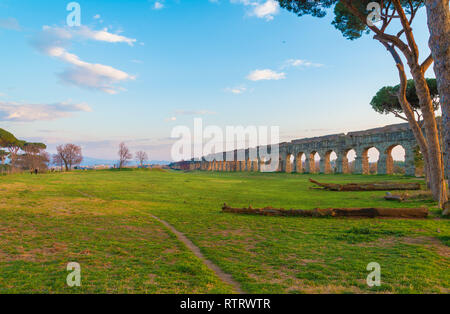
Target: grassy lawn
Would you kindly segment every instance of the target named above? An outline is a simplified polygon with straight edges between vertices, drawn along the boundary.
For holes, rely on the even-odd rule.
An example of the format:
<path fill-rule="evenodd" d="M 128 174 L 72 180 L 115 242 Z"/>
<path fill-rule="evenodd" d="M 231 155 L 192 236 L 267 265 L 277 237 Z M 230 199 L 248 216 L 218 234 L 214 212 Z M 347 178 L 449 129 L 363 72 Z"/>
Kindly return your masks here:
<path fill-rule="evenodd" d="M 383 199 L 384 192 L 328 192 L 310 189 L 309 177 L 328 182 L 412 181 L 417 179 L 395 176 L 312 175 L 287 174 L 178 172 L 168 171 L 96 171 L 35 176 L 21 175 L 0 177 L 0 293 L 98 293 L 230 293 L 233 289 L 218 278 L 161 224 L 150 217 L 150 213 L 168 222 L 200 247 L 204 255 L 234 277 L 248 293 L 345 293 L 349 292 L 426 293 L 450 292 L 450 220 L 438 218 L 434 202 L 425 199 L 394 204 Z M 428 206 L 434 215 L 427 220 L 348 219 L 325 219 L 248 216 L 220 213 L 224 202 L 232 206 L 275 207 L 306 209 L 334 207 L 413 207 Z M 66 284 L 66 264 L 77 261 L 82 267 L 82 288 L 69 288 Z M 366 284 L 367 266 L 371 261 L 381 264 L 382 287 L 369 288 Z"/>

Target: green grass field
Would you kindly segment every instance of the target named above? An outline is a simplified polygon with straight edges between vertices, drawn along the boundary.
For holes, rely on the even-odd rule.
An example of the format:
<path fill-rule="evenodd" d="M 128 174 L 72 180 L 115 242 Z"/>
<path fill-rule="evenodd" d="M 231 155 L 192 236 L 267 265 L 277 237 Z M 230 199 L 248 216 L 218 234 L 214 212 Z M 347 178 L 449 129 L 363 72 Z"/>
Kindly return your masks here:
<path fill-rule="evenodd" d="M 450 220 L 440 218 L 434 202 L 426 199 L 393 204 L 383 199 L 384 192 L 329 192 L 310 189 L 309 177 L 328 182 L 411 181 L 416 179 L 397 176 L 305 175 L 291 174 L 226 173 L 155 171 L 99 171 L 40 175 L 0 176 L 0 293 L 233 293 L 232 287 L 226 284 L 211 271 L 163 225 L 152 218 L 152 214 L 166 221 L 183 233 L 199 247 L 204 255 L 237 281 L 247 293 L 450 293 Z M 237 215 L 220 213 L 224 202 L 234 207 L 254 206 L 307 209 L 343 206 L 348 207 L 376 206 L 381 207 L 429 207 L 433 215 L 425 220 L 351 219 L 332 219 L 270 217 Z M 70 288 L 66 285 L 66 264 L 78 261 L 82 270 L 82 287 Z M 367 266 L 371 261 L 381 264 L 381 287 L 369 288 L 366 283 Z"/>

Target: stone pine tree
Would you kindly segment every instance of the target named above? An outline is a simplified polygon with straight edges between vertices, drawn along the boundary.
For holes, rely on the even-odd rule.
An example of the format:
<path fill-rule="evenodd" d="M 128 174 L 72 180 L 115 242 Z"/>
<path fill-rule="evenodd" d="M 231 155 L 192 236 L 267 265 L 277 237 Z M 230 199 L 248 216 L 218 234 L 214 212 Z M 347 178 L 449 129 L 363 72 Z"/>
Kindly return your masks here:
<path fill-rule="evenodd" d="M 21 150 L 26 142 L 21 140 L 19 140 L 11 133 L 5 130 L 0 128 L 0 147 L 6 148 L 8 150 L 9 154 L 11 170 L 14 171 L 17 158 L 19 150 Z"/>
<path fill-rule="evenodd" d="M 19 156 L 19 160 L 21 163 L 23 168 L 33 171 L 33 170 L 37 170 L 41 171 L 47 168 L 47 163 L 50 161 L 48 153 L 44 151 L 48 148 L 45 143 L 32 143 L 28 142 L 24 144 L 22 149 L 24 152 L 24 154 Z"/>
<path fill-rule="evenodd" d="M 398 93 L 401 86 L 397 85 L 395 86 L 385 86 L 381 88 L 371 100 L 370 104 L 375 111 L 381 114 L 391 114 L 405 121 L 409 121 L 405 114 L 398 98 Z M 417 121 L 421 126 L 423 123 L 422 114 L 421 114 L 419 100 L 416 92 L 415 85 L 413 80 L 407 80 L 406 97 L 415 115 Z M 431 97 L 432 97 L 434 110 L 437 111 L 440 107 L 440 100 L 437 86 L 436 79 L 427 79 L 426 78 Z"/>
<path fill-rule="evenodd" d="M 4 165 L 7 157 L 8 157 L 9 154 L 7 154 L 9 153 L 3 150 L 0 150 L 0 160 L 2 165 Z"/>
<path fill-rule="evenodd" d="M 408 121 L 408 119 L 405 115 L 403 108 L 399 101 L 398 95 L 401 85 L 395 86 L 385 86 L 381 88 L 371 100 L 370 104 L 375 111 L 381 114 L 391 114 L 403 120 Z M 417 94 L 414 82 L 413 80 L 408 80 L 406 87 L 406 97 L 415 115 L 417 123 L 422 127 L 423 123 L 422 115 L 420 107 L 420 103 Z M 433 102 L 434 110 L 437 111 L 440 106 L 440 102 L 439 93 L 437 87 L 436 79 L 426 79 Z M 427 178 L 427 183 L 429 177 L 427 165 L 422 164 L 420 168 L 423 168 Z M 419 148 L 420 155 L 422 155 Z M 423 162 L 423 155 L 422 157 L 421 156 Z"/>
<path fill-rule="evenodd" d="M 364 34 L 372 34 L 374 39 L 386 48 L 394 60 L 400 79 L 400 88 L 398 94 L 398 99 L 423 154 L 430 176 L 430 186 L 434 199 L 438 201 L 442 209 L 447 201 L 447 192 L 444 174 L 444 169 L 439 138 L 437 123 L 434 111 L 433 103 L 425 77 L 425 73 L 433 62 L 433 56 L 430 55 L 420 61 L 419 50 L 413 33 L 412 24 L 417 13 L 425 4 L 425 0 L 396 0 L 375 2 L 370 0 L 323 0 L 319 1 L 307 0 L 278 0 L 282 7 L 300 16 L 308 14 L 317 17 L 325 17 L 327 9 L 334 8 L 334 19 L 332 23 L 347 39 L 354 40 L 359 38 Z M 406 97 L 407 83 L 406 68 L 401 56 L 405 59 L 416 88 L 423 120 L 424 134 L 416 119 L 412 108 Z M 398 29 L 392 29 L 399 25 Z M 443 214 L 449 214 L 445 210 Z"/>

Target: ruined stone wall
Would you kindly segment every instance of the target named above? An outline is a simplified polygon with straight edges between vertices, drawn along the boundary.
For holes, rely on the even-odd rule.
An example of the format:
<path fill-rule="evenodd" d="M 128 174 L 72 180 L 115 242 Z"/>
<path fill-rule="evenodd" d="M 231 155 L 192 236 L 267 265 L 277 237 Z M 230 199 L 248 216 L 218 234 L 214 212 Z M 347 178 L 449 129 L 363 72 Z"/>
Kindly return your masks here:
<path fill-rule="evenodd" d="M 294 140 L 290 142 L 279 144 L 279 159 L 278 172 L 294 172 L 349 173 L 349 165 L 347 155 L 350 150 L 354 150 L 357 154 L 354 163 L 354 173 L 361 174 L 369 174 L 368 150 L 374 147 L 378 150 L 380 154 L 377 166 L 377 174 L 392 174 L 394 165 L 391 153 L 394 147 L 400 145 L 405 149 L 405 170 L 407 175 L 415 176 L 414 153 L 417 146 L 414 136 L 407 123 L 399 124 L 363 131 Z M 243 150 L 206 156 L 200 161 L 192 161 L 191 169 L 199 169 L 207 171 L 260 171 L 263 161 L 260 157 L 260 147 Z M 331 168 L 330 157 L 333 151 L 337 156 L 336 167 Z M 320 162 L 317 168 L 314 157 L 318 153 L 320 157 Z M 306 156 L 306 160 L 302 163 L 302 156 Z M 250 160 L 254 155 L 258 156 Z M 246 156 L 241 158 L 238 156 Z"/>

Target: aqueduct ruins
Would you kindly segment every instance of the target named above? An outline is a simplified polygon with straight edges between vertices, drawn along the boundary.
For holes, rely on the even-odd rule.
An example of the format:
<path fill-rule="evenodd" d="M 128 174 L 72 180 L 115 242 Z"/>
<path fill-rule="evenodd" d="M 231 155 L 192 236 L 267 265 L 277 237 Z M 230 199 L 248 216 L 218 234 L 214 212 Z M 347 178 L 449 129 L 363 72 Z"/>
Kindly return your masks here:
<path fill-rule="evenodd" d="M 415 176 L 415 153 L 417 145 L 415 138 L 407 123 L 404 124 L 397 124 L 369 130 L 311 138 L 300 139 L 279 144 L 279 162 L 276 169 L 280 172 L 319 173 L 349 173 L 349 165 L 348 154 L 352 149 L 356 154 L 353 172 L 359 174 L 369 174 L 369 158 L 368 153 L 371 148 L 376 148 L 379 153 L 379 159 L 377 163 L 377 174 L 393 174 L 394 168 L 394 161 L 391 153 L 394 147 L 401 145 L 405 151 L 405 174 Z M 262 153 L 268 147 L 257 147 L 248 149 L 205 156 L 201 159 L 174 163 L 172 168 L 187 170 L 223 171 L 261 171 L 262 165 L 267 163 Z M 330 158 L 334 151 L 336 157 L 334 169 Z M 320 157 L 319 167 L 316 167 L 317 153 Z"/>

